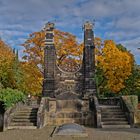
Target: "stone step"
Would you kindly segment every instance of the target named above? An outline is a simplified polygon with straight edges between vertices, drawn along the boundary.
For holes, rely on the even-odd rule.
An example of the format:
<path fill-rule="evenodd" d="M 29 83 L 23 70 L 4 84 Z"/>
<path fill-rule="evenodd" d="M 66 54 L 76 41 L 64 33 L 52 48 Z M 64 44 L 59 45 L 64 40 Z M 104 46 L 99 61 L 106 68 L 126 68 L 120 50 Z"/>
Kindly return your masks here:
<path fill-rule="evenodd" d="M 52 113 L 48 113 L 48 115 L 47 116 L 51 118 L 51 117 L 64 118 L 78 118 L 82 117 L 82 113 L 77 113 L 79 112 L 75 113 L 70 113 L 62 112 L 60 113 L 54 113 L 56 114 Z"/>
<path fill-rule="evenodd" d="M 28 116 L 32 115 L 30 116 L 35 115 L 37 115 L 37 112 L 17 112 L 13 115 L 16 116 L 24 116 L 27 115 L 25 116 L 29 115 Z"/>
<path fill-rule="evenodd" d="M 23 115 L 14 116 L 13 119 L 32 119 L 37 118 L 37 115 L 25 115 L 27 114 Z"/>
<path fill-rule="evenodd" d="M 37 113 L 37 111 L 32 110 L 34 111 L 23 110 L 25 111 L 18 111 L 15 113 Z"/>
<path fill-rule="evenodd" d="M 115 105 L 100 105 L 101 113 L 101 122 L 102 128 L 130 128 L 130 125 L 129 125 L 125 115 L 124 113 L 120 107 L 121 106 Z"/>
<path fill-rule="evenodd" d="M 114 120 L 116 121 L 105 121 L 100 123 L 103 125 L 115 125 L 122 124 L 120 125 L 124 124 L 128 124 L 128 122 L 126 121 L 118 121 Z"/>
<path fill-rule="evenodd" d="M 107 112 L 105 111 L 111 112 L 122 111 L 121 109 L 114 109 L 108 108 L 110 109 L 103 109 L 102 107 L 101 111 L 103 112 Z"/>
<path fill-rule="evenodd" d="M 23 107 L 19 110 L 38 110 L 38 107 L 26 106 L 28 107 Z"/>
<path fill-rule="evenodd" d="M 31 107 L 25 106 L 21 108 L 20 107 L 20 111 L 19 109 L 16 113 L 12 114 L 13 117 L 10 123 L 10 126 L 8 126 L 8 129 L 36 129 L 37 127 L 36 128 L 37 124 L 37 114 L 38 108 L 36 107 Z"/>
<path fill-rule="evenodd" d="M 37 122 L 37 119 L 36 118 L 28 119 L 24 119 L 20 118 L 16 119 L 14 118 L 13 117 L 12 122 Z"/>
<path fill-rule="evenodd" d="M 100 114 L 105 115 L 111 116 L 116 115 L 124 115 L 124 112 L 120 111 L 122 112 L 103 112 Z"/>
<path fill-rule="evenodd" d="M 11 121 L 10 126 L 36 126 L 36 123 L 28 122 L 12 122 Z"/>
<path fill-rule="evenodd" d="M 35 126 L 8 126 L 9 131 L 11 129 L 37 129 L 37 127 Z"/>
<path fill-rule="evenodd" d="M 114 114 L 116 115 L 113 114 L 109 115 L 111 114 L 107 114 L 103 115 L 102 113 L 101 117 L 104 118 L 125 118 L 125 115 L 123 114 Z"/>
<path fill-rule="evenodd" d="M 121 113 L 125 113 L 121 110 L 115 111 L 108 110 L 106 111 L 101 111 L 103 115 L 105 113 L 106 115 L 107 113 L 110 114 L 113 113 L 111 114 L 116 113 L 114 114 Z"/>
<path fill-rule="evenodd" d="M 22 108 L 18 111 L 23 111 L 21 110 L 26 111 L 26 110 L 29 111 L 37 111 L 39 109 L 37 108 L 30 107 L 28 108 Z"/>
<path fill-rule="evenodd" d="M 125 116 L 124 118 L 104 118 L 100 119 L 104 122 L 107 121 L 126 121 L 126 120 Z"/>
<path fill-rule="evenodd" d="M 103 109 L 120 109 L 120 106 L 116 105 L 100 105 L 100 108 Z"/>
<path fill-rule="evenodd" d="M 130 125 L 102 125 L 102 128 L 130 128 Z"/>

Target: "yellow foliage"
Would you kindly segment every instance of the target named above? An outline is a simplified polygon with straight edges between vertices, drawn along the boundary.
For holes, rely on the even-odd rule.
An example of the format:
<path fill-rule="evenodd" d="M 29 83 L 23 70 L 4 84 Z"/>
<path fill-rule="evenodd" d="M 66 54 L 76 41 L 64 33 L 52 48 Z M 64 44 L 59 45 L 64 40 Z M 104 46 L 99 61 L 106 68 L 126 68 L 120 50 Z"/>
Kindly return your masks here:
<path fill-rule="evenodd" d="M 14 58 L 14 55 L 10 47 L 5 44 L 1 39 L 0 41 L 0 77 L 3 77 L 4 74 L 10 74 L 11 70 L 11 66 Z"/>
<path fill-rule="evenodd" d="M 133 57 L 127 52 L 123 52 L 117 48 L 115 42 L 111 40 L 108 40 L 104 41 L 104 47 L 99 51 L 101 51 L 101 55 L 97 55 L 98 66 L 103 69 L 104 75 L 106 77 L 107 81 L 107 88 L 111 90 L 112 92 L 116 93 L 120 91 L 121 89 L 125 88 L 125 83 L 124 83 L 126 79 L 130 76 L 132 71 Z"/>
<path fill-rule="evenodd" d="M 42 74 L 38 69 L 38 67 L 33 64 L 35 63 L 26 62 L 22 62 L 22 69 L 24 73 L 24 85 L 23 83 L 24 87 L 23 88 L 26 93 L 29 93 L 33 95 L 39 95 L 42 91 L 42 81 L 43 79 Z"/>

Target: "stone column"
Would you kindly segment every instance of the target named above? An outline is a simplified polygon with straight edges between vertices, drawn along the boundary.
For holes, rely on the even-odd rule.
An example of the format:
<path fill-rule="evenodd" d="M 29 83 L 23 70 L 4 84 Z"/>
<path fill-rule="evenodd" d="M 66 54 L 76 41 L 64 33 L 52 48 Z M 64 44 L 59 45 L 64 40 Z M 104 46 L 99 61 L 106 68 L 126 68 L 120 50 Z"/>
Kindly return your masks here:
<path fill-rule="evenodd" d="M 54 23 L 51 23 L 49 22 L 45 25 L 44 30 L 46 34 L 45 39 L 44 59 L 44 74 L 43 91 L 43 96 L 54 97 L 55 83 L 55 77 L 56 61 L 56 52 L 54 44 Z"/>
<path fill-rule="evenodd" d="M 84 90 L 84 97 L 87 96 L 87 97 L 91 95 L 95 94 L 96 91 L 94 78 L 95 72 L 95 52 L 94 39 L 93 28 L 93 24 L 87 21 L 84 25 L 84 44 L 83 61 L 83 68 L 84 82 L 84 86 L 83 84 Z"/>

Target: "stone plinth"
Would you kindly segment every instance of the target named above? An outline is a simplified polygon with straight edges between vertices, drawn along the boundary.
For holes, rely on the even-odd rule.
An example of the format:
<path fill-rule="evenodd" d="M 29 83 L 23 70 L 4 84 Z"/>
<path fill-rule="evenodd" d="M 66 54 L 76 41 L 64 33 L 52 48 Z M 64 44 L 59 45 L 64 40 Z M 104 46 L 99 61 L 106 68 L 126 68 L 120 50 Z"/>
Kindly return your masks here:
<path fill-rule="evenodd" d="M 55 100 L 51 100 L 50 98 L 49 103 L 49 108 L 47 113 L 46 111 L 46 125 L 61 125 L 65 123 L 75 123 L 83 125 L 93 126 L 94 124 L 94 114 L 93 112 L 89 110 L 89 102 L 86 100 Z"/>

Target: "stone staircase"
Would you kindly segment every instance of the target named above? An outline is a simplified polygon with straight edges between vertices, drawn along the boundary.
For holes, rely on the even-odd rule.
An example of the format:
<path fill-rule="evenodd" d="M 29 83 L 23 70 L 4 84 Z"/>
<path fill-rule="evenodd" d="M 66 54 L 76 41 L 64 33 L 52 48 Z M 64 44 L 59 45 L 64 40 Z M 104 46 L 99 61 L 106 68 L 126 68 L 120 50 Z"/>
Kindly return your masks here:
<path fill-rule="evenodd" d="M 37 127 L 37 115 L 38 107 L 34 106 L 35 107 L 31 106 L 24 106 L 22 107 L 17 111 L 13 114 L 12 115 L 12 119 L 8 127 L 8 129 L 36 129 Z"/>
<path fill-rule="evenodd" d="M 100 105 L 101 113 L 101 124 L 102 128 L 130 128 L 130 126 L 126 117 L 124 113 L 120 107 L 119 105 Z"/>

